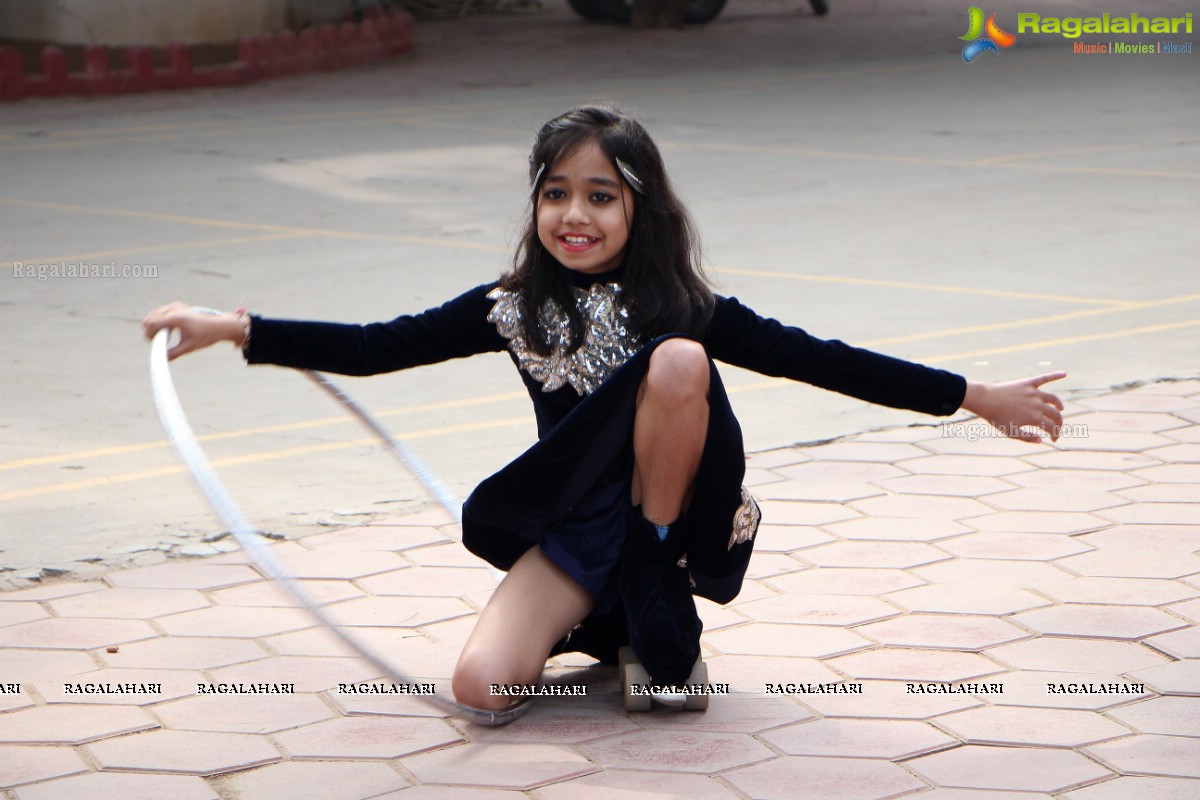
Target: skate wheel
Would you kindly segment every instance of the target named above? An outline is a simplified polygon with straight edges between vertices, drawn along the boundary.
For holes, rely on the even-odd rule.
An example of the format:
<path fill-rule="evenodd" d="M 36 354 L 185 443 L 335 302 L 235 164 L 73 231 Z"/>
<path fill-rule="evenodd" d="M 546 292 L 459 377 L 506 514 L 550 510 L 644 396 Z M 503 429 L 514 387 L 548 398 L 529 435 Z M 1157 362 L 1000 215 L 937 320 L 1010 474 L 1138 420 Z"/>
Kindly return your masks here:
<path fill-rule="evenodd" d="M 651 704 L 651 697 L 647 694 L 633 694 L 632 686 L 647 686 L 650 681 L 648 673 L 636 659 L 630 647 L 622 647 L 619 653 L 620 674 L 624 693 L 624 706 L 627 711 L 636 712 L 645 712 L 650 710 Z"/>
<path fill-rule="evenodd" d="M 708 687 L 708 675 L 707 664 L 698 660 L 688 680 L 689 685 Z M 707 710 L 709 703 L 709 696 L 706 694 L 690 694 L 687 698 L 684 708 L 687 710 Z"/>

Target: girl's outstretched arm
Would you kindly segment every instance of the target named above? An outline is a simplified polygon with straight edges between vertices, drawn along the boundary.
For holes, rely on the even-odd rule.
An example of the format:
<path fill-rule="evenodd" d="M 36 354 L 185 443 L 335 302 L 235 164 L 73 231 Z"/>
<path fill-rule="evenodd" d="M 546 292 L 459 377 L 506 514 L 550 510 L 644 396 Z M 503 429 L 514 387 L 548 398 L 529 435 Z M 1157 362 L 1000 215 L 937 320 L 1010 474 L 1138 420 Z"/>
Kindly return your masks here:
<path fill-rule="evenodd" d="M 233 313 L 215 313 L 205 310 L 199 310 L 185 303 L 177 301 L 148 312 L 142 323 L 145 336 L 150 340 L 162 328 L 173 328 L 180 332 L 179 342 L 168 350 L 168 358 L 172 360 L 179 356 L 211 345 L 221 341 L 231 341 L 240 347 L 245 345 L 246 325 L 244 317 Z"/>
<path fill-rule="evenodd" d="M 1008 437 L 1034 443 L 1042 442 L 1042 431 L 1055 442 L 1062 425 L 1062 402 L 1055 394 L 1041 389 L 1044 384 L 1065 377 L 1066 372 L 1056 372 L 1011 382 L 995 384 L 968 381 L 961 408 L 977 415 L 990 423 Z"/>

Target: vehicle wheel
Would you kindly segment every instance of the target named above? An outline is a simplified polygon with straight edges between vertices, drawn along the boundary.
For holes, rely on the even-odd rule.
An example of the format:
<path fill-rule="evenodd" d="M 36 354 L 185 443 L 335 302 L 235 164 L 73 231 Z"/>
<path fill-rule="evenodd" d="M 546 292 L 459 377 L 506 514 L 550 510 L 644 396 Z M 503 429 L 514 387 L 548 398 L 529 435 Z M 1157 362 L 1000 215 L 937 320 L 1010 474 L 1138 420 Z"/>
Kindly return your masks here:
<path fill-rule="evenodd" d="M 578 14 L 586 19 L 594 21 L 603 21 L 611 18 L 614 4 L 609 0 L 568 0 L 570 7 Z"/>
<path fill-rule="evenodd" d="M 720 14 L 727 0 L 689 0 L 685 12 L 684 20 L 685 24 L 701 25 L 710 22 Z M 606 18 L 623 23 L 629 23 L 632 17 L 633 5 L 632 0 L 569 0 L 572 8 L 585 17 L 592 19 L 579 8 L 577 3 L 592 3 L 596 7 L 602 7 L 607 9 Z"/>

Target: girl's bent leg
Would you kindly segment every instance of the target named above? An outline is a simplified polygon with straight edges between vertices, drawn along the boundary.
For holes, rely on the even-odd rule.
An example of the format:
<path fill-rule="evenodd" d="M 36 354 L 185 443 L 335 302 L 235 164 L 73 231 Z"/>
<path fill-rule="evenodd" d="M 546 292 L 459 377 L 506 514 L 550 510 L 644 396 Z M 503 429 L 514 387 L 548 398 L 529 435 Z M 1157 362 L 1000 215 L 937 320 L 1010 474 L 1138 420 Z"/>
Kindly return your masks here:
<path fill-rule="evenodd" d="M 708 395 L 710 380 L 710 362 L 702 344 L 689 339 L 673 338 L 661 343 L 651 356 L 646 375 L 638 392 L 634 432 L 635 464 L 632 491 L 634 505 L 641 505 L 644 516 L 655 524 L 668 525 L 678 518 L 687 500 L 698 469 L 706 438 L 709 414 Z"/>
<path fill-rule="evenodd" d="M 510 570 L 483 611 L 458 660 L 452 682 L 453 693 L 460 703 L 480 709 L 497 710 L 507 706 L 513 698 L 489 692 L 493 684 L 536 684 L 551 648 L 590 612 L 593 606 L 591 596 L 573 579 L 552 562 L 535 546 L 526 552 Z"/>

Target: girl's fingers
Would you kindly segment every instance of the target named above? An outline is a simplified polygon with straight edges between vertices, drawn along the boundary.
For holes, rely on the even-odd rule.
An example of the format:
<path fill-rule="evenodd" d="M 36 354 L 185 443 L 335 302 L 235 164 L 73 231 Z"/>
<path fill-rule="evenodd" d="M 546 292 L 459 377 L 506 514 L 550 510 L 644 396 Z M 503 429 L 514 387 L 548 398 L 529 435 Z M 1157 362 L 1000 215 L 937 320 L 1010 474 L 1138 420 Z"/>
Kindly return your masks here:
<path fill-rule="evenodd" d="M 1036 388 L 1040 387 L 1046 383 L 1062 379 L 1068 374 L 1064 371 L 1060 371 L 1058 372 L 1044 374 L 1030 379 L 1029 380 L 1032 386 Z"/>

